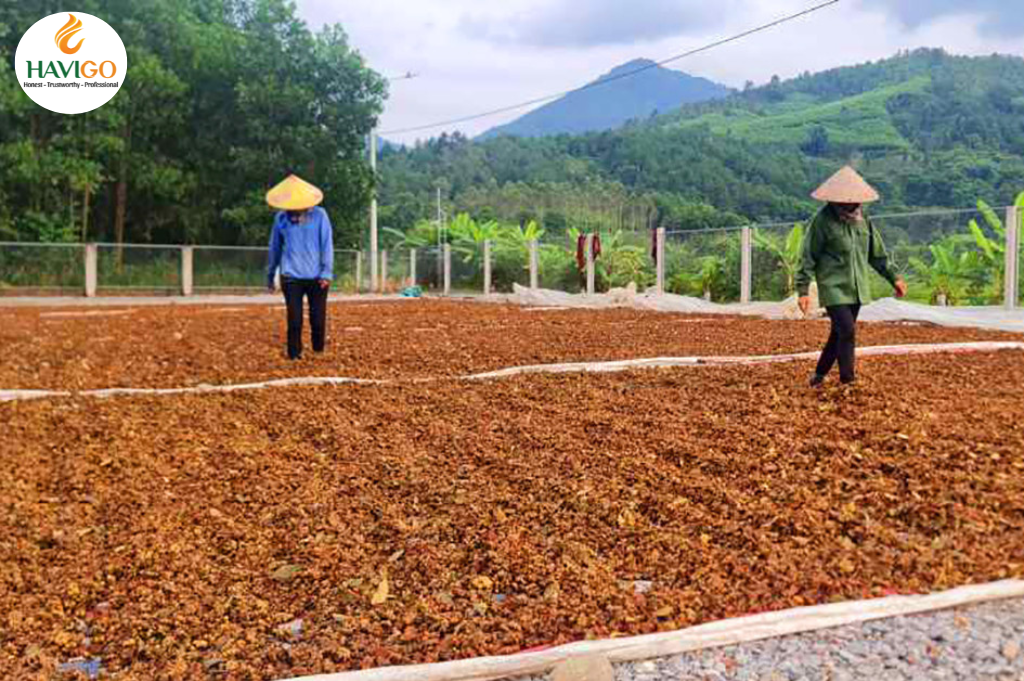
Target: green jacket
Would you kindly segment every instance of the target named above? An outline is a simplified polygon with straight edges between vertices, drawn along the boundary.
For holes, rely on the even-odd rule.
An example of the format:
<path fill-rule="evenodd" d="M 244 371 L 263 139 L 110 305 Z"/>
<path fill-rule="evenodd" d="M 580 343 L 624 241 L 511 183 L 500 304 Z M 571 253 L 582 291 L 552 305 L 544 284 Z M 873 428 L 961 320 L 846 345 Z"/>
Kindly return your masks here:
<path fill-rule="evenodd" d="M 812 279 L 817 280 L 819 301 L 823 307 L 852 304 L 866 304 L 871 302 L 869 265 L 894 286 L 898 276 L 891 269 L 885 247 L 878 231 L 869 218 L 855 224 L 842 221 L 831 206 L 826 206 L 814 217 L 804 238 L 801 261 L 795 277 L 798 295 L 807 296 Z"/>

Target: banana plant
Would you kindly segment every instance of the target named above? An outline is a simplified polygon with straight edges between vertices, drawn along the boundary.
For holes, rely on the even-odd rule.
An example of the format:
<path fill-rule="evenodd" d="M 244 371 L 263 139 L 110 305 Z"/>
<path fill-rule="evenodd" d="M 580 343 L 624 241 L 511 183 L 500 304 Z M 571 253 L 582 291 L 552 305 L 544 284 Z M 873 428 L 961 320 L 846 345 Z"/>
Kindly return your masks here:
<path fill-rule="evenodd" d="M 483 246 L 485 241 L 493 241 L 498 234 L 499 226 L 497 222 L 491 221 L 481 223 L 475 222 L 466 212 L 457 215 L 449 227 L 451 240 L 455 252 L 462 257 L 464 263 L 468 264 L 472 262 L 482 254 Z"/>
<path fill-rule="evenodd" d="M 545 232 L 536 221 L 531 220 L 525 226 L 521 225 L 509 226 L 497 229 L 496 236 L 501 245 L 510 248 L 516 248 L 521 249 L 526 252 L 531 241 L 539 241 L 543 236 Z"/>
<path fill-rule="evenodd" d="M 649 262 L 648 257 L 643 247 L 627 243 L 625 232 L 621 229 L 613 231 L 601 244 L 601 255 L 599 259 L 600 273 L 604 282 L 610 287 L 621 287 L 633 283 L 643 286 L 647 285 L 653 277 L 652 269 Z"/>
<path fill-rule="evenodd" d="M 967 291 L 981 266 L 981 261 L 977 251 L 967 250 L 957 253 L 958 238 L 952 237 L 930 246 L 933 262 L 929 264 L 916 257 L 910 257 L 909 264 L 930 287 L 932 304 L 956 305 L 966 297 Z"/>
<path fill-rule="evenodd" d="M 711 301 L 712 297 L 712 291 L 720 285 L 725 273 L 725 259 L 719 256 L 706 256 L 701 259 L 701 265 L 697 277 L 697 281 L 699 281 L 703 294 L 705 300 Z"/>
<path fill-rule="evenodd" d="M 792 295 L 796 292 L 795 277 L 801 260 L 804 231 L 802 223 L 795 223 L 785 240 L 778 235 L 757 229 L 753 230 L 754 243 L 758 247 L 774 255 L 783 267 L 786 274 L 787 295 Z"/>
<path fill-rule="evenodd" d="M 419 222 L 411 229 L 405 232 L 391 228 L 382 228 L 382 232 L 400 248 L 413 249 L 418 249 L 434 247 L 438 245 L 439 230 L 436 222 L 424 220 Z"/>
<path fill-rule="evenodd" d="M 1006 243 L 1006 231 L 1002 221 L 994 210 L 984 200 L 978 200 L 978 207 L 988 225 L 995 234 L 996 238 L 989 238 L 981 228 L 976 220 L 970 220 L 969 229 L 973 237 L 978 250 L 978 255 L 983 269 L 982 276 L 986 272 L 992 276 L 989 297 L 997 300 L 1002 296 L 1005 265 Z"/>

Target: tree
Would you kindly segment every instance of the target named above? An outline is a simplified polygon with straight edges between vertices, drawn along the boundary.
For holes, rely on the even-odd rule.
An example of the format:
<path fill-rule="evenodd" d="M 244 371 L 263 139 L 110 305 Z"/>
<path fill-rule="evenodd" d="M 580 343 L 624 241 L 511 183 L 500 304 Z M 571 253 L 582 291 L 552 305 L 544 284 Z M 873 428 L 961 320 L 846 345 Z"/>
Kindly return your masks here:
<path fill-rule="evenodd" d="M 965 299 L 969 286 L 979 270 L 980 264 L 977 252 L 966 250 L 957 252 L 959 243 L 956 237 L 950 237 L 939 243 L 931 245 L 929 249 L 932 255 L 932 260 L 930 264 L 916 257 L 910 258 L 910 266 L 922 277 L 929 288 L 932 304 L 957 305 Z"/>
<path fill-rule="evenodd" d="M 801 147 L 804 152 L 811 156 L 823 157 L 829 153 L 830 145 L 828 129 L 821 125 L 815 125 L 808 130 L 807 139 Z"/>
<path fill-rule="evenodd" d="M 37 0 L 0 4 L 0 230 L 8 239 L 87 239 L 141 242 L 266 243 L 270 213 L 262 199 L 267 189 L 292 170 L 324 188 L 339 247 L 360 242 L 373 177 L 363 156 L 365 136 L 374 125 L 385 94 L 385 81 L 367 68 L 339 26 L 327 26 L 315 35 L 297 16 L 294 4 L 285 0 L 83 0 L 77 7 L 110 23 L 128 46 L 128 69 L 117 97 L 98 110 L 77 116 L 59 116 L 37 106 L 20 91 L 10 65 L 19 38 L 32 23 L 53 11 L 52 3 Z"/>
<path fill-rule="evenodd" d="M 784 269 L 786 276 L 786 296 L 796 294 L 795 276 L 801 260 L 804 231 L 803 224 L 796 223 L 784 241 L 779 235 L 759 229 L 753 229 L 753 237 L 755 246 L 769 252 L 775 256 Z"/>

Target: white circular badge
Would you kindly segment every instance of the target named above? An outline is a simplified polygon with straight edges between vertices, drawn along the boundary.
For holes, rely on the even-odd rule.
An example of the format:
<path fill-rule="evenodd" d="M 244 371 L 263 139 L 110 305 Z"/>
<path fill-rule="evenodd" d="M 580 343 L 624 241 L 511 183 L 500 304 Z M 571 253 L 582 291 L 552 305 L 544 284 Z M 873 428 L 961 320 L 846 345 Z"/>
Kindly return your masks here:
<path fill-rule="evenodd" d="M 33 25 L 22 37 L 15 55 L 15 69 L 20 86 L 33 101 L 51 111 L 63 114 L 79 114 L 94 110 L 111 100 L 120 89 L 127 72 L 127 57 L 124 45 L 117 33 L 103 19 L 80 12 L 62 12 L 42 19 Z"/>

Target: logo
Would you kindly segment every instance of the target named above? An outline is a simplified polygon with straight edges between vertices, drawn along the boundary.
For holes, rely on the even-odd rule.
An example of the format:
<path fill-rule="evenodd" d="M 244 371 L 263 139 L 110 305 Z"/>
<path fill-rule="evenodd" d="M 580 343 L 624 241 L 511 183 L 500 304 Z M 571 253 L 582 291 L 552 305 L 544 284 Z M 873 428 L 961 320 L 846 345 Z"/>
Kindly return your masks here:
<path fill-rule="evenodd" d="M 84 38 L 73 48 L 68 47 L 70 40 L 81 30 L 83 25 L 81 21 L 71 14 L 68 22 L 59 30 L 55 36 L 54 41 L 62 52 L 67 55 L 72 55 L 78 52 L 81 47 Z"/>
<path fill-rule="evenodd" d="M 31 27 L 20 40 L 15 56 L 15 70 L 21 87 L 34 102 L 51 111 L 64 114 L 77 114 L 91 111 L 109 102 L 119 91 L 127 71 L 127 57 L 124 45 L 116 31 L 100 18 L 80 12 L 64 12 L 43 18 Z"/>

